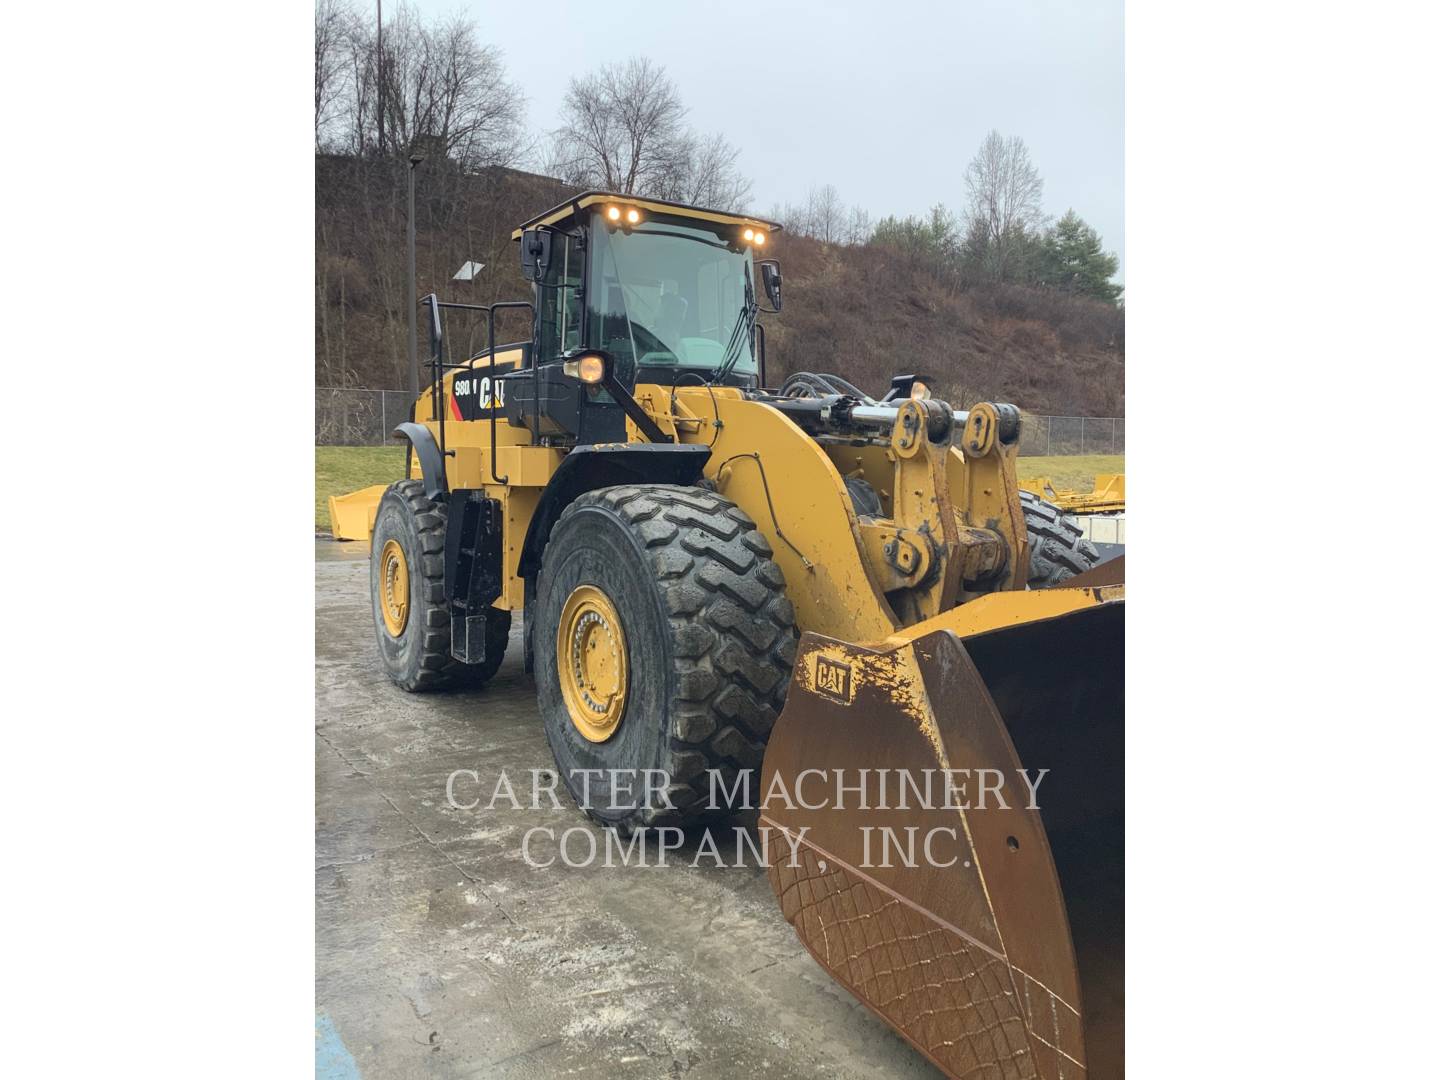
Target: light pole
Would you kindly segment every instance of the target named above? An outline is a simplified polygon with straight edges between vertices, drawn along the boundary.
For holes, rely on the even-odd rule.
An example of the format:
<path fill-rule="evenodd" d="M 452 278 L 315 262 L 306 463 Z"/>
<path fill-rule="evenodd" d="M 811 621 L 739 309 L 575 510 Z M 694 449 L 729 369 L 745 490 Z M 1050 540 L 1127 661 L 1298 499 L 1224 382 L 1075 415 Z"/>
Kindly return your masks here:
<path fill-rule="evenodd" d="M 419 396 L 419 372 L 417 350 L 417 330 L 416 255 L 415 200 L 415 171 L 424 159 L 424 154 L 412 150 L 409 158 L 407 231 L 408 247 L 408 353 L 412 401 Z"/>

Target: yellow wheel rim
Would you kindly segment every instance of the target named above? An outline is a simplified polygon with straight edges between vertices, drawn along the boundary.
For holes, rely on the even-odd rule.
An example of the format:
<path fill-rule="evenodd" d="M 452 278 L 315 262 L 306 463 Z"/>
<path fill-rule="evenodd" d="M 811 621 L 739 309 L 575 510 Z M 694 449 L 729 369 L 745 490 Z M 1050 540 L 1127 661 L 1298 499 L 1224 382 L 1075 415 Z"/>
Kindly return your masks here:
<path fill-rule="evenodd" d="M 581 584 L 566 599 L 559 621 L 556 644 L 557 665 L 562 694 L 570 717 L 578 732 L 588 741 L 600 743 L 613 737 L 623 717 L 628 686 L 628 651 L 622 626 L 616 609 L 605 593 L 595 586 Z"/>
<path fill-rule="evenodd" d="M 389 539 L 383 547 L 380 558 L 380 604 L 383 620 L 389 635 L 398 638 L 403 634 L 408 618 L 409 602 L 409 579 L 408 568 L 403 550 L 397 540 Z"/>

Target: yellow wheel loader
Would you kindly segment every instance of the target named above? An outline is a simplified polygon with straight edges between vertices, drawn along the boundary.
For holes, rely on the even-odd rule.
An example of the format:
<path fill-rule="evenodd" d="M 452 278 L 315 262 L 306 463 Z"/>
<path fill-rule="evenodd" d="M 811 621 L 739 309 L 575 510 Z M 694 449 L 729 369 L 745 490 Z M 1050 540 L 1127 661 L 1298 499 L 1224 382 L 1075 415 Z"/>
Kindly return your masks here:
<path fill-rule="evenodd" d="M 984 402 L 962 412 L 933 397 L 926 378 L 899 373 L 878 400 L 836 375 L 804 372 L 769 386 L 761 312 L 781 309 L 782 272 L 768 253 L 780 226 L 754 217 L 590 191 L 514 231 L 534 300 L 484 306 L 421 301 L 431 340 L 431 384 L 395 435 L 407 442 L 407 476 L 380 497 L 371 534 L 371 596 L 381 660 L 392 681 L 408 691 L 483 684 L 498 669 L 517 613 L 549 743 L 561 776 L 587 815 L 621 831 L 696 824 L 755 806 L 774 892 L 802 942 L 834 977 L 950 1076 L 1065 1077 L 1120 1074 L 1123 574 L 1118 563 L 1102 564 L 1061 512 L 1019 488 L 1014 470 L 1022 419 L 1014 405 Z M 454 351 L 455 320 L 483 325 L 485 348 Z M 526 320 L 529 340 L 496 344 L 498 316 Z"/>

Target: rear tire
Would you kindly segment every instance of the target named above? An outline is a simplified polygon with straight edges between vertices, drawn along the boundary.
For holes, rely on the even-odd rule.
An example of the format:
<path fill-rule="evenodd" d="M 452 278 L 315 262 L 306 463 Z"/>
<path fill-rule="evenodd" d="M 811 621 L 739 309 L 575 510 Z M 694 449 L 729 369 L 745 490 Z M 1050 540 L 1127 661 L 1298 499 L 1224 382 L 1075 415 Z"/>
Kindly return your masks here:
<path fill-rule="evenodd" d="M 639 827 L 682 826 L 732 809 L 712 804 L 709 769 L 717 771 L 730 789 L 741 774 L 748 774 L 753 803 L 766 740 L 783 704 L 796 649 L 794 613 L 769 544 L 742 510 L 722 495 L 697 487 L 627 484 L 581 495 L 561 516 L 544 552 L 534 610 L 535 673 L 540 710 L 558 769 L 579 807 L 596 821 L 627 833 Z M 580 654 L 569 635 L 567 600 L 596 588 L 602 591 L 620 626 L 627 682 L 620 720 L 603 742 L 584 735 L 565 697 L 574 693 L 573 673 L 559 669 Z M 642 769 L 668 773 L 665 797 L 646 804 Z M 617 770 L 635 770 L 633 794 L 625 792 L 627 775 L 612 776 Z"/>
<path fill-rule="evenodd" d="M 452 659 L 450 617 L 444 594 L 444 551 L 448 507 L 427 497 L 421 480 L 409 479 L 392 484 L 380 501 L 372 537 L 371 568 L 372 610 L 382 664 L 389 678 L 402 689 L 413 692 L 482 685 L 496 673 L 504 657 L 511 621 L 510 612 L 491 607 L 486 616 L 486 661 L 471 666 Z M 402 631 L 396 635 L 388 628 L 384 612 L 385 550 L 392 541 L 403 555 L 408 583 L 408 603 Z"/>
<path fill-rule="evenodd" d="M 1030 571 L 1028 585 L 1033 588 L 1056 584 L 1086 571 L 1099 564 L 1101 560 L 1096 548 L 1083 537 L 1081 528 L 1074 518 L 1055 505 L 1025 490 L 1020 490 L 1020 498 L 1025 518 L 1030 549 Z"/>

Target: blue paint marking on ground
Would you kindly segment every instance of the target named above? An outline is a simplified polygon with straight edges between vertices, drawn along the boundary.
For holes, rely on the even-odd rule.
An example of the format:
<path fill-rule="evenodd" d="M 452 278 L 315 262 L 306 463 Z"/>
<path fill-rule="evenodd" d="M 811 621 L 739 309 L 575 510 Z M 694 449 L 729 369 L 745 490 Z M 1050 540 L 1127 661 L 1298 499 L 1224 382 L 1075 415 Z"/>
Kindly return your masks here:
<path fill-rule="evenodd" d="M 316 1046 L 316 1080 L 360 1080 L 360 1073 L 353 1058 L 345 1046 L 327 1013 L 321 1011 L 316 1018 L 315 1032 Z"/>

